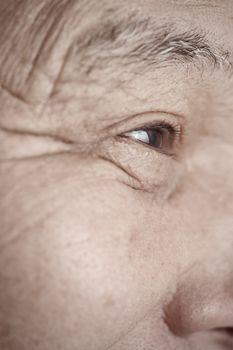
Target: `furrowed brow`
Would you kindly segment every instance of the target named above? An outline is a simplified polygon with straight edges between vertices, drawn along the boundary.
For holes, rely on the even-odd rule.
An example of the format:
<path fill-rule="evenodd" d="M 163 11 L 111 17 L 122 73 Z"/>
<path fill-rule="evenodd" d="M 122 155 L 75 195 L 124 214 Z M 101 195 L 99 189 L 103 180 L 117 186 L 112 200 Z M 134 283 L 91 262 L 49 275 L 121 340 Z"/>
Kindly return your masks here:
<path fill-rule="evenodd" d="M 232 70 L 232 64 L 229 60 L 230 54 L 226 51 L 214 46 L 210 45 L 205 35 L 194 29 L 181 32 L 177 29 L 175 24 L 168 24 L 158 27 L 154 18 L 139 19 L 133 15 L 131 18 L 126 18 L 120 21 L 110 21 L 102 25 L 96 30 L 94 35 L 88 37 L 83 46 L 85 49 L 85 61 L 90 63 L 94 66 L 102 66 L 112 62 L 117 59 L 124 65 L 132 64 L 146 68 L 158 68 L 179 63 L 192 63 L 196 66 L 202 67 L 205 62 L 210 66 L 221 69 Z"/>

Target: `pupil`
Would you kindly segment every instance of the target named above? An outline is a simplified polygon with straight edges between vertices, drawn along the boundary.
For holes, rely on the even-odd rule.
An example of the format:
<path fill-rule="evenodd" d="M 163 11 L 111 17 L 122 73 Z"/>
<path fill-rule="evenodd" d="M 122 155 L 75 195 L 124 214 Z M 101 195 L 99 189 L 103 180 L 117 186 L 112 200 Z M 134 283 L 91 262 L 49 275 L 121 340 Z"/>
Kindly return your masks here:
<path fill-rule="evenodd" d="M 150 144 L 154 146 L 154 147 L 161 148 L 162 146 L 163 140 L 162 135 L 162 131 L 157 129 L 155 130 L 151 130 L 147 131 L 149 138 L 149 140 Z"/>

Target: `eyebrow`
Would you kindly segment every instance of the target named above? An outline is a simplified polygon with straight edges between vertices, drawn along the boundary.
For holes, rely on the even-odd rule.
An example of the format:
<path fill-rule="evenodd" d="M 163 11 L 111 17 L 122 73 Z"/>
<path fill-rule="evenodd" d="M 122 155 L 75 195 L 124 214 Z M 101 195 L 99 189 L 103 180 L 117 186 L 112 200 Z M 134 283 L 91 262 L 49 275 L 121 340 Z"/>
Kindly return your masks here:
<path fill-rule="evenodd" d="M 214 44 L 210 44 L 206 35 L 195 28 L 181 31 L 175 23 L 169 23 L 158 26 L 156 19 L 152 17 L 140 19 L 138 14 L 127 17 L 120 20 L 110 20 L 102 24 L 97 28 L 93 29 L 92 35 L 87 35 L 82 44 L 82 49 L 85 66 L 88 66 L 87 72 L 89 72 L 94 68 L 113 63 L 116 60 L 120 60 L 124 66 L 135 65 L 143 67 L 146 69 L 167 67 L 176 64 L 192 64 L 201 69 L 212 67 L 227 71 L 232 73 L 232 62 L 230 62 L 230 52 L 221 48 Z"/>

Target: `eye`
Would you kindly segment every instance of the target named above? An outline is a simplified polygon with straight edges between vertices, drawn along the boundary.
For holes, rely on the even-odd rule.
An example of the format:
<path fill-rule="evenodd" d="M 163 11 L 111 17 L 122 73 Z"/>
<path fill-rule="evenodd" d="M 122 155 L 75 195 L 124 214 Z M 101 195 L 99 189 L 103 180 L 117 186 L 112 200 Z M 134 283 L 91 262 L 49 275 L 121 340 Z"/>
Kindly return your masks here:
<path fill-rule="evenodd" d="M 144 127 L 140 129 L 125 133 L 121 136 L 126 137 L 155 149 L 156 150 L 166 154 L 173 155 L 178 142 L 180 139 L 181 130 L 180 126 L 176 125 L 172 125 L 165 123 L 160 123 L 153 126 L 148 127 Z"/>

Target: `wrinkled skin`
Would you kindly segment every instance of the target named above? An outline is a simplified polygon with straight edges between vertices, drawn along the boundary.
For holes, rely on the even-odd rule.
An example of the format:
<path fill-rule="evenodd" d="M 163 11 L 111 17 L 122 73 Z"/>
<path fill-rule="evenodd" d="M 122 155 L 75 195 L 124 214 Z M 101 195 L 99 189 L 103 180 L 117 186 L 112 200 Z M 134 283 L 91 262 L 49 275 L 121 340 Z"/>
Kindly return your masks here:
<path fill-rule="evenodd" d="M 85 62 L 101 52 L 96 48 L 90 48 L 85 55 L 79 54 L 84 34 L 94 25 L 136 12 L 142 17 L 151 16 L 159 26 L 168 18 L 184 30 L 194 27 L 206 34 L 208 40 L 228 52 L 229 62 L 233 60 L 233 4 L 231 0 L 191 1 L 134 0 L 128 1 L 97 0 L 74 1 L 0 0 L 0 214 L 1 220 L 0 243 L 0 350 L 7 350 L 202 350 L 216 350 L 233 349 L 230 329 L 233 325 L 233 82 L 232 66 L 214 68 L 203 59 L 203 68 L 192 67 L 187 63 L 178 63 L 148 70 L 141 67 L 141 71 L 108 56 L 101 65 L 101 59 L 93 60 L 91 69 L 86 69 Z M 177 150 L 175 158 L 132 139 L 117 136 L 165 118 L 181 123 L 185 134 Z M 121 49 L 123 53 L 127 48 L 126 43 Z"/>

